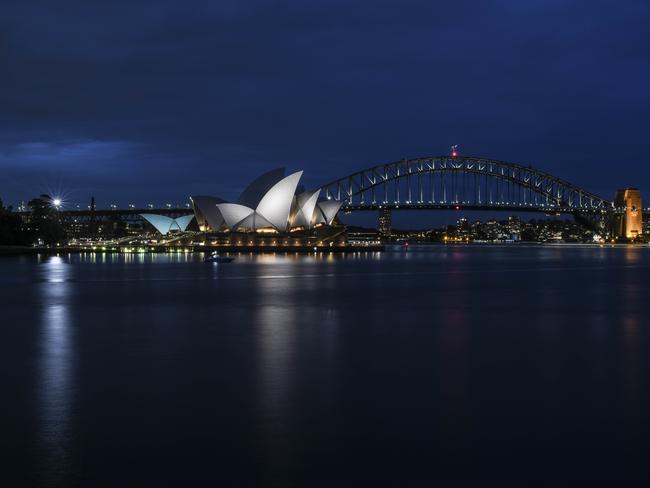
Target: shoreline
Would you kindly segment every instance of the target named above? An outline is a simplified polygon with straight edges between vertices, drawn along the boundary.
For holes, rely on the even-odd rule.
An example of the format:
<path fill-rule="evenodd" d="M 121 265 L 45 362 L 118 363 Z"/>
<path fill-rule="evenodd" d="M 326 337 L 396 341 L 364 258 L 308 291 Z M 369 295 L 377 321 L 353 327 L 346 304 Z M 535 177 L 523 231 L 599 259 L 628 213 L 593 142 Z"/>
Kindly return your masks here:
<path fill-rule="evenodd" d="M 259 254 L 280 252 L 305 254 L 314 253 L 335 253 L 372 252 L 385 252 L 385 245 L 363 246 L 229 246 L 112 246 L 108 244 L 103 246 L 85 247 L 67 246 L 51 247 L 5 246 L 0 246 L 0 256 L 35 255 L 54 255 L 63 253 L 74 254 L 96 253 L 109 254 L 155 254 L 162 253 L 169 254 L 202 253 L 217 251 L 225 253 L 254 253 Z"/>
<path fill-rule="evenodd" d="M 485 242 L 477 243 L 472 242 L 464 243 L 417 243 L 409 243 L 407 247 L 402 243 L 387 243 L 379 245 L 365 246 L 356 245 L 340 246 L 185 246 L 114 246 L 108 245 L 79 247 L 75 246 L 47 247 L 12 246 L 0 246 L 0 256 L 37 255 L 53 255 L 62 253 L 77 254 L 91 253 L 114 254 L 158 254 L 203 253 L 217 251 L 225 253 L 252 253 L 256 254 L 283 253 L 297 253 L 301 254 L 320 253 L 331 253 L 382 252 L 429 247 L 467 246 L 474 247 L 555 247 L 606 248 L 637 248 L 650 247 L 649 243 L 578 243 L 544 242 L 490 243 Z"/>
<path fill-rule="evenodd" d="M 450 246 L 499 247 L 531 247 L 535 246 L 554 247 L 649 247 L 650 243 L 613 243 L 609 242 L 601 243 L 560 242 L 506 242 L 502 243 L 498 242 L 451 242 L 447 243 L 441 242 L 422 243 L 414 242 L 409 242 L 408 247 L 429 246 Z M 388 243 L 384 246 L 401 247 L 406 247 L 402 243 Z"/>

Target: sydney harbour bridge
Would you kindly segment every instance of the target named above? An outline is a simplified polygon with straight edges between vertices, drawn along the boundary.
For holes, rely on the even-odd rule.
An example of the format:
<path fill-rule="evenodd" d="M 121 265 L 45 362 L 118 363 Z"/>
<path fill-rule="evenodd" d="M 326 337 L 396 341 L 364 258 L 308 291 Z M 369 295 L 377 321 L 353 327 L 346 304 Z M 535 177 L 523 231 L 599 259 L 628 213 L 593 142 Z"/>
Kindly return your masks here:
<path fill-rule="evenodd" d="M 349 211 L 387 209 L 456 209 L 479 210 L 505 210 L 512 211 L 596 214 L 605 213 L 613 209 L 611 202 L 576 185 L 530 166 L 478 157 L 436 156 L 397 161 L 368 168 L 324 185 L 321 190 L 326 197 L 344 201 L 342 209 Z"/>

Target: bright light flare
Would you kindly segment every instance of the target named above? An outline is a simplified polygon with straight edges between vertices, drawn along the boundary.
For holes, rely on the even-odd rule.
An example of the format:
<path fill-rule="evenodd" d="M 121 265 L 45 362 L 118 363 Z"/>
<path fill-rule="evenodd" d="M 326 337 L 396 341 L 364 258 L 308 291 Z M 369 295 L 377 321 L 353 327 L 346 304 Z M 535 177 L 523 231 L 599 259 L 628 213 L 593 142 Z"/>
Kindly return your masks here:
<path fill-rule="evenodd" d="M 52 200 L 52 204 L 56 207 L 60 207 L 62 204 L 62 202 L 60 198 L 55 198 Z"/>

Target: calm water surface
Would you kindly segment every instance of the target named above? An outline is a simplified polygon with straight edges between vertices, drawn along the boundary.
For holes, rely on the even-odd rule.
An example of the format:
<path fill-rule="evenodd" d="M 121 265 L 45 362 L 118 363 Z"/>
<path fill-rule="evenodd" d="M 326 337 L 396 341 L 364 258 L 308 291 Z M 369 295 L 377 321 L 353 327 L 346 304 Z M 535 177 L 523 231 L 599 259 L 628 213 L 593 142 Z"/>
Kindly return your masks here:
<path fill-rule="evenodd" d="M 423 486 L 446 480 L 649 480 L 650 429 L 648 418 L 650 328 L 650 249 L 581 247 L 438 247 L 418 251 L 336 255 L 242 255 L 230 265 L 203 264 L 200 255 L 74 255 L 0 258 L 0 356 L 1 360 L 3 476 L 17 479 L 13 486 L 253 486 Z"/>

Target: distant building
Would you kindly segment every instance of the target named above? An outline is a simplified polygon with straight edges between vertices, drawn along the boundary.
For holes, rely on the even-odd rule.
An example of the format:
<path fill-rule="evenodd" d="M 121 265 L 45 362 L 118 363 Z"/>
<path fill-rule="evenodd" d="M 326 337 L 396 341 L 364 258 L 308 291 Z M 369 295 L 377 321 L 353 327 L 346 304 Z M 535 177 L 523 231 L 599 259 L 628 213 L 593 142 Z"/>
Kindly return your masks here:
<path fill-rule="evenodd" d="M 614 218 L 613 235 L 620 238 L 625 238 L 634 240 L 642 236 L 643 230 L 642 201 L 639 189 L 632 188 L 617 190 L 614 201 L 614 205 L 618 213 Z"/>
<path fill-rule="evenodd" d="M 392 234 L 392 224 L 391 209 L 385 208 L 379 210 L 378 225 L 378 230 L 381 237 L 390 237 Z"/>

